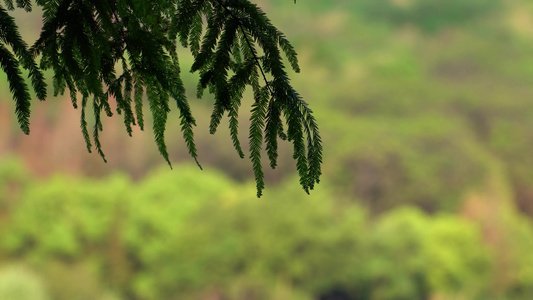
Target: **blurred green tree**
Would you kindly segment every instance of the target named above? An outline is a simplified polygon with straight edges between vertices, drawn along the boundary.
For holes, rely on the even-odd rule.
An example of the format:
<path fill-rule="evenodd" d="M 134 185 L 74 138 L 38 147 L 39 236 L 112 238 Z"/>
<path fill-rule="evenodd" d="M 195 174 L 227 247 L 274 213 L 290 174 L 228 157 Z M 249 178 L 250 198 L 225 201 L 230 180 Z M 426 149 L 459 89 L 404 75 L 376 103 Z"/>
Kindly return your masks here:
<path fill-rule="evenodd" d="M 25 186 L 0 229 L 0 256 L 3 260 L 24 262 L 41 276 L 53 299 L 104 299 L 102 295 L 113 294 L 121 299 L 207 299 L 211 294 L 228 299 L 451 299 L 499 299 L 487 296 L 495 292 L 513 297 L 504 299 L 523 299 L 531 290 L 531 261 L 527 255 L 532 239 L 531 223 L 509 219 L 509 238 L 504 241 L 511 245 L 507 267 L 496 269 L 498 262 L 483 239 L 481 230 L 473 223 L 460 216 L 442 214 L 432 217 L 415 208 L 408 207 L 392 210 L 373 220 L 359 204 L 350 203 L 340 204 L 337 193 L 327 183 L 309 197 L 299 192 L 296 186 L 286 183 L 265 194 L 266 201 L 255 201 L 250 193 L 254 186 L 239 184 L 209 169 L 199 180 L 200 170 L 192 166 L 181 166 L 177 173 L 164 169 L 158 170 L 142 181 L 134 182 L 119 174 L 98 180 L 62 175 L 41 182 L 35 181 Z M 492 284 L 495 275 L 503 279 L 495 291 Z"/>
<path fill-rule="evenodd" d="M 159 152 L 170 165 L 164 136 L 169 109 L 169 99 L 174 100 L 180 113 L 181 127 L 189 152 L 199 165 L 193 134 L 194 118 L 191 113 L 180 74 L 177 46 L 178 40 L 183 47 L 188 47 L 195 59 L 190 71 L 200 73 L 196 96 L 201 97 L 206 87 L 216 97 L 209 130 L 214 135 L 224 114 L 228 113 L 231 138 L 235 148 L 241 158 L 245 156 L 238 138 L 238 113 L 246 86 L 252 87 L 254 100 L 249 131 L 249 157 L 252 162 L 259 197 L 264 187 L 261 154 L 263 141 L 273 169 L 277 164 L 278 139 L 292 141 L 302 188 L 308 193 L 321 176 L 322 148 L 318 128 L 311 110 L 292 86 L 280 53 L 284 53 L 293 70 L 299 72 L 297 56 L 291 44 L 259 7 L 248 0 L 170 0 L 148 1 L 105 0 L 91 1 L 86 0 L 36 1 L 43 12 L 43 25 L 39 39 L 30 47 L 22 40 L 16 22 L 7 12 L 16 6 L 28 11 L 32 10 L 32 2 L 25 0 L 4 0 L 6 8 L 0 5 L 0 65 L 6 74 L 16 106 L 15 111 L 23 133 L 29 134 L 30 92 L 22 76 L 21 68 L 29 71 L 29 77 L 38 99 L 45 100 L 47 93 L 43 70 L 52 69 L 54 73 L 53 81 L 54 95 L 63 95 L 68 87 L 73 106 L 79 107 L 77 96 L 81 94 L 81 128 L 89 153 L 93 145 L 105 161 L 99 134 L 103 129 L 100 114 L 113 115 L 109 99 L 114 98 L 116 102 L 116 113 L 122 114 L 127 132 L 131 137 L 133 125 L 144 129 L 143 108 L 143 96 L 145 92 L 153 119 L 153 129 Z M 85 110 L 91 99 L 95 124 L 90 138 Z M 286 121 L 287 130 L 283 129 L 282 116 Z M 39 66 L 34 60 L 40 55 Z"/>

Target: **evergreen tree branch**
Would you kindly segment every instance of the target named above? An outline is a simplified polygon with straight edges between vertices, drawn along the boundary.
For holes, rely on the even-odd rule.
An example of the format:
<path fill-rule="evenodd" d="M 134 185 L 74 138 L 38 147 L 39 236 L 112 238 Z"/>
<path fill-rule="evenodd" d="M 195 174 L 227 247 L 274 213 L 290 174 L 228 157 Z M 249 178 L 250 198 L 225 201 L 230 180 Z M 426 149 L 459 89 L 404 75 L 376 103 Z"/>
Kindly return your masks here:
<path fill-rule="evenodd" d="M 54 95 L 63 95 L 68 87 L 72 106 L 78 108 L 77 93 L 82 95 L 80 127 L 88 150 L 91 153 L 92 143 L 87 127 L 86 107 L 91 98 L 95 122 L 92 134 L 95 149 L 105 161 L 99 134 L 103 130 L 102 111 L 109 117 L 113 114 L 109 98 L 115 98 L 117 113 L 122 116 L 127 133 L 131 136 L 135 125 L 144 130 L 143 101 L 145 93 L 153 121 L 152 128 L 157 149 L 170 166 L 170 161 L 165 139 L 170 97 L 175 100 L 180 114 L 180 125 L 189 153 L 199 166 L 193 130 L 196 123 L 192 115 L 181 78 L 177 49 L 178 39 L 183 47 L 189 47 L 194 59 L 190 70 L 200 74 L 196 94 L 200 98 L 206 88 L 214 95 L 215 101 L 209 127 L 211 133 L 215 133 L 225 113 L 228 112 L 230 137 L 239 156 L 245 157 L 239 138 L 239 111 L 245 90 L 249 85 L 253 93 L 249 132 L 249 153 L 259 197 L 264 189 L 264 175 L 261 163 L 263 143 L 272 168 L 276 168 L 278 155 L 278 139 L 292 141 L 294 149 L 293 155 L 302 186 L 308 193 L 321 176 L 322 148 L 318 127 L 311 110 L 291 85 L 281 56 L 284 55 L 292 69 L 299 72 L 296 52 L 284 35 L 274 26 L 259 7 L 248 0 L 178 0 L 174 1 L 84 0 L 35 0 L 43 9 L 43 25 L 39 38 L 29 50 L 20 36 L 13 18 L 0 5 L 0 66 L 6 72 L 16 106 L 15 110 L 20 126 L 25 133 L 29 133 L 30 98 L 27 86 L 21 75 L 21 68 L 28 70 L 31 84 L 39 99 L 46 99 L 46 87 L 42 71 L 52 68 Z M 14 9 L 15 5 L 26 10 L 32 9 L 30 0 L 4 0 L 8 9 Z M 34 61 L 40 55 L 39 65 Z"/>
<path fill-rule="evenodd" d="M 9 84 L 9 88 L 13 96 L 13 98 L 16 104 L 15 108 L 15 112 L 17 116 L 17 119 L 22 131 L 26 134 L 29 134 L 30 101 L 31 97 L 28 90 L 21 73 L 18 62 L 15 57 L 11 54 L 7 48 L 0 44 L 0 66 L 6 74 Z"/>
<path fill-rule="evenodd" d="M 237 22 L 240 29 L 243 33 L 244 38 L 249 48 L 252 49 L 252 44 L 247 35 L 245 32 L 245 29 L 240 20 L 226 5 L 223 4 L 221 0 L 213 0 L 221 7 Z M 261 73 L 263 78 L 266 85 L 270 91 L 271 95 L 273 92 L 270 87 L 269 82 L 257 56 L 256 52 L 252 52 L 252 55 Z"/>

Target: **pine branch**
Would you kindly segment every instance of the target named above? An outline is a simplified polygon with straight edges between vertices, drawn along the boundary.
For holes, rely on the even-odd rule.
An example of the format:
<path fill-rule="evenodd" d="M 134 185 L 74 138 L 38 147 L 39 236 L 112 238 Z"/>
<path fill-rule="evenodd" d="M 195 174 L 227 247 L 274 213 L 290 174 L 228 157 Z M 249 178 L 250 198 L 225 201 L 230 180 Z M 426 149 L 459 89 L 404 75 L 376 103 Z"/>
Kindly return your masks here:
<path fill-rule="evenodd" d="M 122 116 L 127 133 L 131 136 L 135 125 L 144 131 L 143 96 L 145 92 L 152 117 L 155 143 L 166 162 L 170 163 L 164 136 L 169 112 L 169 98 L 173 97 L 180 112 L 180 126 L 189 153 L 199 166 L 193 130 L 196 123 L 192 115 L 181 78 L 177 50 L 178 38 L 181 45 L 189 48 L 194 58 L 190 71 L 200 73 L 196 93 L 200 98 L 206 88 L 214 95 L 215 101 L 209 127 L 211 133 L 215 133 L 225 113 L 228 114 L 230 137 L 239 156 L 245 157 L 239 138 L 239 111 L 246 88 L 251 86 L 253 97 L 249 134 L 250 157 L 259 197 L 264 189 L 264 175 L 261 163 L 263 141 L 272 168 L 276 168 L 278 155 L 278 139 L 291 141 L 294 147 L 293 154 L 302 187 L 308 192 L 318 182 L 321 174 L 322 148 L 318 127 L 311 110 L 291 85 L 281 56 L 284 55 L 292 70 L 300 71 L 296 52 L 284 35 L 274 26 L 259 7 L 248 0 L 185 0 L 148 2 L 144 1 L 80 0 L 36 0 L 43 11 L 43 26 L 39 38 L 29 50 L 19 34 L 16 25 L 5 9 L 0 6 L 0 65 L 7 74 L 11 92 L 16 103 L 16 115 L 25 134 L 29 132 L 30 101 L 28 88 L 21 75 L 21 68 L 28 69 L 31 84 L 39 99 L 44 100 L 47 92 L 42 70 L 53 69 L 54 95 L 63 95 L 68 87 L 72 105 L 78 108 L 77 93 L 82 94 L 80 126 L 89 153 L 92 146 L 86 119 L 86 108 L 89 97 L 93 102 L 94 125 L 92 135 L 96 150 L 105 161 L 99 134 L 103 129 L 101 114 L 113 115 L 108 97 L 114 97 L 117 105 L 116 112 Z M 30 0 L 3 0 L 9 10 L 17 6 L 30 11 Z M 39 66 L 34 60 L 41 55 Z M 288 127 L 285 133 L 283 117 Z M 12 52 L 3 46 L 11 46 Z"/>
<path fill-rule="evenodd" d="M 8 10 L 14 10 L 14 5 L 12 0 L 4 0 L 4 2 Z"/>
<path fill-rule="evenodd" d="M 101 108 L 102 110 L 101 104 L 98 97 L 95 96 L 93 100 L 93 109 L 95 120 L 95 122 L 93 128 L 93 138 L 95 145 L 95 147 L 99 155 L 100 155 L 104 162 L 107 162 L 104 152 L 102 151 L 102 147 L 99 136 L 99 132 L 103 130 L 103 126 L 101 120 Z"/>
<path fill-rule="evenodd" d="M 219 0 L 215 0 L 227 13 L 231 15 L 231 17 L 240 25 L 238 25 L 243 34 L 243 38 L 245 41 L 249 49 L 250 49 L 254 48 L 247 34 L 245 29 L 242 24 L 240 19 L 225 5 Z M 254 51 L 249 52 L 251 53 L 263 77 L 264 81 L 266 85 L 269 89 L 272 95 L 273 91 L 270 89 L 269 82 L 261 65 L 259 59 Z"/>
<path fill-rule="evenodd" d="M 172 168 L 169 158 L 165 141 L 165 137 L 164 135 L 166 128 L 167 117 L 169 109 L 168 108 L 168 94 L 163 90 L 161 86 L 152 79 L 147 81 L 147 87 L 146 91 L 149 104 L 153 119 L 153 130 L 156 144 L 160 153 L 164 158 L 168 165 Z"/>
<path fill-rule="evenodd" d="M 89 134 L 88 132 L 86 119 L 85 114 L 85 108 L 87 104 L 88 96 L 87 94 L 83 94 L 81 106 L 81 126 L 82 134 L 84 138 L 88 152 L 91 153 L 91 149 L 92 147 Z"/>
<path fill-rule="evenodd" d="M 228 115 L 230 119 L 229 125 L 230 133 L 234 146 L 237 152 L 241 158 L 244 158 L 244 154 L 242 150 L 238 136 L 238 114 L 239 108 L 241 104 L 241 99 L 247 84 L 250 82 L 250 78 L 255 66 L 252 60 L 247 62 L 248 63 L 244 63 L 237 67 L 234 76 L 229 80 L 228 84 L 230 88 L 232 102 L 229 111 Z"/>
<path fill-rule="evenodd" d="M 250 149 L 250 158 L 252 162 L 253 170 L 256 183 L 257 196 L 260 197 L 265 186 L 264 181 L 264 174 L 262 168 L 261 158 L 262 142 L 263 138 L 262 135 L 266 113 L 266 106 L 268 102 L 268 93 L 266 89 L 259 87 L 257 75 L 252 78 L 252 85 L 254 93 L 255 102 L 252 107 L 252 113 L 250 119 L 249 141 Z"/>
<path fill-rule="evenodd" d="M 17 25 L 15 24 L 15 20 L 0 6 L 0 40 L 5 44 L 11 46 L 15 54 L 19 59 L 23 67 L 28 70 L 32 85 L 36 93 L 37 99 L 44 100 L 46 97 L 46 84 L 44 81 L 44 77 L 42 73 L 38 68 L 31 54 L 28 50 L 27 44 L 23 40 L 19 33 Z M 31 4 L 29 4 L 30 10 L 31 8 Z"/>
<path fill-rule="evenodd" d="M 30 101 L 31 97 L 28 90 L 21 73 L 18 62 L 14 56 L 2 45 L 0 45 L 0 65 L 4 72 L 6 73 L 9 84 L 9 88 L 16 104 L 15 108 L 15 112 L 17 116 L 17 119 L 22 131 L 26 134 L 29 134 Z"/>
<path fill-rule="evenodd" d="M 135 77 L 134 85 L 135 91 L 134 89 L 134 94 L 135 110 L 138 123 L 139 126 L 141 130 L 144 130 L 143 104 L 143 98 L 144 90 L 143 86 L 144 84 L 142 79 L 138 76 Z"/>

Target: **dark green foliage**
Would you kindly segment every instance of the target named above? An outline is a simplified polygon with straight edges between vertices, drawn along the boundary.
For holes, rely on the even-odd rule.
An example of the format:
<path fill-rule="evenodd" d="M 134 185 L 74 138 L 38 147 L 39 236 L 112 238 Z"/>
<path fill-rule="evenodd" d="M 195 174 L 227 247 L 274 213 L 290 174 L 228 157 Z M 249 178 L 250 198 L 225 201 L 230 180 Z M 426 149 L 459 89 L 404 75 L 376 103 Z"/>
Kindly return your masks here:
<path fill-rule="evenodd" d="M 16 103 L 16 112 L 19 124 L 25 134 L 29 134 L 30 100 L 30 96 L 29 91 L 21 73 L 20 66 L 28 70 L 32 85 L 36 92 L 37 97 L 41 100 L 46 99 L 46 85 L 43 79 L 43 75 L 33 60 L 25 42 L 21 38 L 14 20 L 7 12 L 4 8 L 0 6 L 0 64 L 7 76 L 9 83 L 11 92 Z M 17 6 L 25 8 L 27 10 L 31 10 L 31 6 L 29 2 L 17 1 Z M 7 6 L 12 8 L 14 4 L 10 1 L 6 1 Z M 12 53 L 3 45 L 10 45 Z"/>
<path fill-rule="evenodd" d="M 45 100 L 46 88 L 41 70 L 52 69 L 54 73 L 53 81 L 54 95 L 62 95 L 68 87 L 73 106 L 77 109 L 77 94 L 82 94 L 81 113 L 81 129 L 90 152 L 93 145 L 105 161 L 99 134 L 103 129 L 101 114 L 113 115 L 110 99 L 114 99 L 117 114 L 122 115 L 127 133 L 132 136 L 132 125 L 144 129 L 143 108 L 143 95 L 145 91 L 152 116 L 155 142 L 162 156 L 171 165 L 164 135 L 170 110 L 169 99 L 175 100 L 180 114 L 182 132 L 190 154 L 198 162 L 192 129 L 195 125 L 182 82 L 177 51 L 177 40 L 184 47 L 188 47 L 195 59 L 190 71 L 201 74 L 196 94 L 201 97 L 207 87 L 215 99 L 209 131 L 214 135 L 225 113 L 229 118 L 230 137 L 236 150 L 242 159 L 245 155 L 238 137 L 239 111 L 246 88 L 251 87 L 254 97 L 249 138 L 250 152 L 259 196 L 264 186 L 261 165 L 261 153 L 263 137 L 272 169 L 277 165 L 278 138 L 287 139 L 294 143 L 294 154 L 304 190 L 308 192 L 319 180 L 322 148 L 317 126 L 306 104 L 294 90 L 286 73 L 281 53 L 284 53 L 293 71 L 300 72 L 295 51 L 283 34 L 274 26 L 259 7 L 247 0 L 184 0 L 147 2 L 143 1 L 78 0 L 46 1 L 36 1 L 43 11 L 43 27 L 39 38 L 29 50 L 18 34 L 18 28 L 6 11 L 0 5 L 0 41 L 12 48 L 14 55 L 4 47 L 0 48 L 0 63 L 7 75 L 16 105 L 16 112 L 21 127 L 25 133 L 29 133 L 30 93 L 21 75 L 20 66 L 28 70 L 32 85 L 39 99 Z M 94 120 L 92 138 L 88 134 L 85 106 L 92 100 Z M 31 2 L 24 0 L 16 0 L 16 6 L 31 11 Z M 13 1 L 5 0 L 7 8 L 14 9 Z M 287 122 L 287 136 L 284 132 L 282 116 Z M 40 55 L 40 69 L 34 61 Z"/>
<path fill-rule="evenodd" d="M 29 132 L 30 98 L 29 92 L 27 87 L 24 83 L 18 62 L 9 51 L 6 47 L 1 46 L 0 51 L 0 63 L 2 68 L 7 75 L 10 90 L 16 103 L 16 115 L 21 128 L 25 134 L 29 134 Z"/>

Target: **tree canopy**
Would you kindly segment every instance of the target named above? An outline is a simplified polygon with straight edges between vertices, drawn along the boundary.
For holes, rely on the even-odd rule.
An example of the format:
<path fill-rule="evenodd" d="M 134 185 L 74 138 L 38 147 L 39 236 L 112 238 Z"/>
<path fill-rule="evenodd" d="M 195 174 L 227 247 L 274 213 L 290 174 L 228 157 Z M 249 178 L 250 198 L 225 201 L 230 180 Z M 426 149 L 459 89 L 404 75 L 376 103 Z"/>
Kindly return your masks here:
<path fill-rule="evenodd" d="M 51 69 L 53 73 L 53 94 L 62 95 L 68 90 L 73 106 L 81 111 L 81 130 L 89 152 L 94 149 L 106 160 L 98 134 L 103 130 L 102 115 L 112 116 L 115 112 L 123 117 L 127 133 L 132 136 L 132 125 L 144 130 L 143 106 L 147 103 L 153 119 L 153 130 L 158 151 L 170 165 L 165 139 L 165 132 L 171 100 L 175 103 L 180 114 L 181 128 L 189 153 L 199 165 L 193 130 L 196 121 L 191 111 L 180 74 L 178 47 L 188 48 L 195 59 L 190 71 L 199 73 L 200 77 L 196 90 L 197 97 L 201 98 L 206 88 L 215 97 L 209 129 L 212 134 L 216 132 L 223 116 L 227 113 L 232 142 L 241 159 L 245 157 L 238 135 L 239 120 L 238 116 L 245 89 L 249 87 L 253 92 L 249 133 L 249 158 L 252 164 L 259 197 L 264 187 L 261 158 L 264 147 L 271 167 L 276 168 L 278 153 L 278 140 L 292 141 L 300 183 L 306 192 L 313 188 L 321 176 L 322 147 L 318 127 L 311 110 L 291 84 L 284 63 L 282 53 L 293 70 L 299 72 L 297 53 L 282 32 L 278 30 L 260 8 L 248 0 L 167 0 L 149 1 L 127 0 L 37 0 L 36 4 L 43 11 L 43 24 L 39 38 L 30 46 L 22 39 L 15 21 L 7 12 L 17 7 L 31 12 L 33 3 L 28 0 L 4 0 L 4 6 L 0 5 L 0 65 L 6 74 L 15 105 L 15 112 L 22 131 L 29 135 L 30 102 L 32 97 L 21 71 L 26 70 L 36 97 L 41 101 L 47 98 L 47 88 L 43 71 Z M 86 111 L 90 106 L 95 119 L 91 129 L 88 124 Z M 111 108 L 110 99 L 115 99 L 116 109 Z"/>

